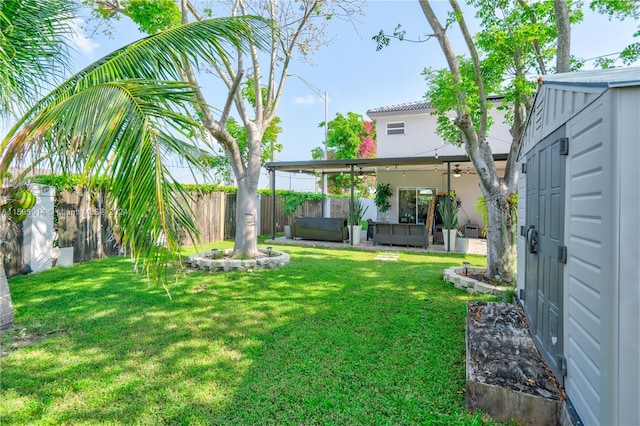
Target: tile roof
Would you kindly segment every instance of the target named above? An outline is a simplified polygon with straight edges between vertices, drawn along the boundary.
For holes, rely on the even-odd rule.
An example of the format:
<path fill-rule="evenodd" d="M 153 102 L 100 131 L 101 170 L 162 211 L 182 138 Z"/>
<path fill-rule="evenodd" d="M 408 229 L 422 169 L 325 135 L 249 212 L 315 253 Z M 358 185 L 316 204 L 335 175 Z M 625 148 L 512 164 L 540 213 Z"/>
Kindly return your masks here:
<path fill-rule="evenodd" d="M 416 101 L 399 104 L 388 106 L 380 107 L 367 110 L 367 114 L 372 113 L 381 113 L 394 112 L 411 111 L 425 109 L 430 108 L 431 106 L 428 101 L 424 100 Z"/>

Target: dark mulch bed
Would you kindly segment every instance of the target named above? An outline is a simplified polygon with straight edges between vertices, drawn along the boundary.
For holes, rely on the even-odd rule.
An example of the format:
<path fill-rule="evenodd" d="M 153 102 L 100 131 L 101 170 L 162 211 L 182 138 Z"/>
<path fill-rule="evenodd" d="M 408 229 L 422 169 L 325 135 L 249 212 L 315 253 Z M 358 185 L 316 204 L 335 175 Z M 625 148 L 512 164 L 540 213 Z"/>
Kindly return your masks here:
<path fill-rule="evenodd" d="M 505 387 L 529 394 L 559 400 L 559 392 L 555 379 L 531 339 L 524 313 L 516 305 L 501 303 L 491 303 L 475 301 L 468 303 L 467 334 L 468 379 L 481 383 Z"/>

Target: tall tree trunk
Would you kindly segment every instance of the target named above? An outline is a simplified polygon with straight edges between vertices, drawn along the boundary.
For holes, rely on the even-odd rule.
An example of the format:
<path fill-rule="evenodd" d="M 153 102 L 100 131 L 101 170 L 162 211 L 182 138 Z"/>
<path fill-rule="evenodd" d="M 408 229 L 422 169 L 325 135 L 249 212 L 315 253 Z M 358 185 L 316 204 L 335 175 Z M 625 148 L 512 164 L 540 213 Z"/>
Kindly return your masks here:
<path fill-rule="evenodd" d="M 234 247 L 234 256 L 247 256 L 251 257 L 258 254 L 257 243 L 258 224 L 257 193 L 257 189 L 243 181 L 238 183 L 237 199 L 236 222 L 236 235 Z"/>
<path fill-rule="evenodd" d="M 516 218 L 512 216 L 512 211 L 510 203 L 511 193 L 506 185 L 502 184 L 495 187 L 494 190 L 486 194 L 485 197 L 488 214 L 488 227 L 489 231 L 487 237 L 487 266 L 486 277 L 492 279 L 498 275 L 502 281 L 512 282 L 516 275 L 516 267 L 515 269 L 517 255 L 515 234 Z"/>
<path fill-rule="evenodd" d="M 558 73 L 570 72 L 570 56 L 571 30 L 567 0 L 554 0 L 554 11 L 556 19 L 557 37 L 557 46 L 556 69 L 557 74 Z"/>
<path fill-rule="evenodd" d="M 0 336 L 13 328 L 14 314 L 9 286 L 4 266 L 4 254 L 0 253 Z"/>
<path fill-rule="evenodd" d="M 243 175 L 237 182 L 238 191 L 237 196 L 236 225 L 236 235 L 234 247 L 234 257 L 255 256 L 259 253 L 257 245 L 258 227 L 258 204 L 257 190 L 259 185 L 259 181 L 261 168 L 261 141 L 264 132 L 254 126 L 250 126 L 248 138 L 249 153 Z"/>
<path fill-rule="evenodd" d="M 446 28 L 441 25 L 432 8 L 429 0 L 419 0 L 420 5 L 424 14 L 440 44 L 441 49 L 445 57 L 454 82 L 457 86 L 456 95 L 458 109 L 455 124 L 461 131 L 465 149 L 477 172 L 482 192 L 486 201 L 488 217 L 487 254 L 487 278 L 494 278 L 497 273 L 503 281 L 511 282 L 515 277 L 516 254 L 515 221 L 511 216 L 510 201 L 517 177 L 515 165 L 516 154 L 521 134 L 511 134 L 514 138 L 503 178 L 499 177 L 490 147 L 486 139 L 488 109 L 478 54 L 473 40 L 465 22 L 460 8 L 456 0 L 450 0 L 451 7 L 457 15 L 459 24 L 476 70 L 476 83 L 478 87 L 478 95 L 483 101 L 480 106 L 482 122 L 477 130 L 467 112 L 469 108 L 464 89 L 459 86 L 462 81 L 459 62 L 446 33 Z M 515 132 L 521 131 L 521 118 L 517 110 L 514 119 Z"/>

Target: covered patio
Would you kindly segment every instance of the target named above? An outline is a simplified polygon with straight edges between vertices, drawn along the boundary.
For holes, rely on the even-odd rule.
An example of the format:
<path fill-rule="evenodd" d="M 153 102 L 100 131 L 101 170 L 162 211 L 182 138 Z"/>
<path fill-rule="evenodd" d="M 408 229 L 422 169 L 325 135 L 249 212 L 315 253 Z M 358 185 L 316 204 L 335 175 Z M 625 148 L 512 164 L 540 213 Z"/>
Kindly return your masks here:
<path fill-rule="evenodd" d="M 437 174 L 442 182 L 438 185 L 441 192 L 451 193 L 452 185 L 452 177 L 457 180 L 466 169 L 466 174 L 473 173 L 473 166 L 466 155 L 434 156 L 386 158 L 335 160 L 323 160 L 287 162 L 269 162 L 265 166 L 270 173 L 270 182 L 273 198 L 272 213 L 276 211 L 275 195 L 276 187 L 276 172 L 300 173 L 315 176 L 322 180 L 322 217 L 329 217 L 331 212 L 327 212 L 326 193 L 326 177 L 334 175 L 349 174 L 353 183 L 355 176 L 375 174 L 379 177 L 385 175 L 387 180 L 391 174 L 413 176 L 422 184 L 425 180 L 425 173 Z M 494 162 L 504 162 L 508 154 L 493 154 Z M 352 184 L 350 195 L 352 203 L 356 200 L 356 193 Z M 436 251 L 444 251 L 443 247 L 433 246 L 430 240 L 429 249 Z M 275 231 L 273 231 L 271 240 L 275 240 Z M 361 238 L 362 243 L 366 242 L 366 238 Z M 318 245 L 318 241 L 309 241 Z M 276 228 L 273 222 L 272 230 Z M 384 246 L 374 246 L 378 249 Z"/>
<path fill-rule="evenodd" d="M 366 240 L 366 231 L 362 231 L 360 242 L 356 248 L 359 250 L 378 252 L 400 252 L 445 253 L 444 245 L 432 244 L 430 243 L 426 249 L 418 247 L 391 245 L 374 245 L 372 240 Z M 339 249 L 352 248 L 349 242 L 344 243 L 301 239 L 288 239 L 283 236 L 282 237 L 272 238 L 265 241 L 266 244 L 276 244 L 300 246 L 321 247 Z M 486 240 L 481 238 L 469 238 L 469 248 L 467 254 L 486 255 L 487 251 Z"/>

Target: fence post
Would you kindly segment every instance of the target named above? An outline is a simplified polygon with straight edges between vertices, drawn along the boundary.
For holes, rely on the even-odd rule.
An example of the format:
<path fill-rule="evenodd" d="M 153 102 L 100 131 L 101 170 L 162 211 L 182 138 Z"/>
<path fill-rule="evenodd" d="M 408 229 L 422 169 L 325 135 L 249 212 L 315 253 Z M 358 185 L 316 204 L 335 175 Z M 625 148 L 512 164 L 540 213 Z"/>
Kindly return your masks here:
<path fill-rule="evenodd" d="M 53 220 L 55 188 L 47 186 L 37 185 L 31 185 L 29 189 L 36 197 L 36 203 L 27 216 L 23 224 L 23 254 L 24 264 L 29 266 L 32 272 L 38 272 L 52 268 L 53 240 Z"/>

